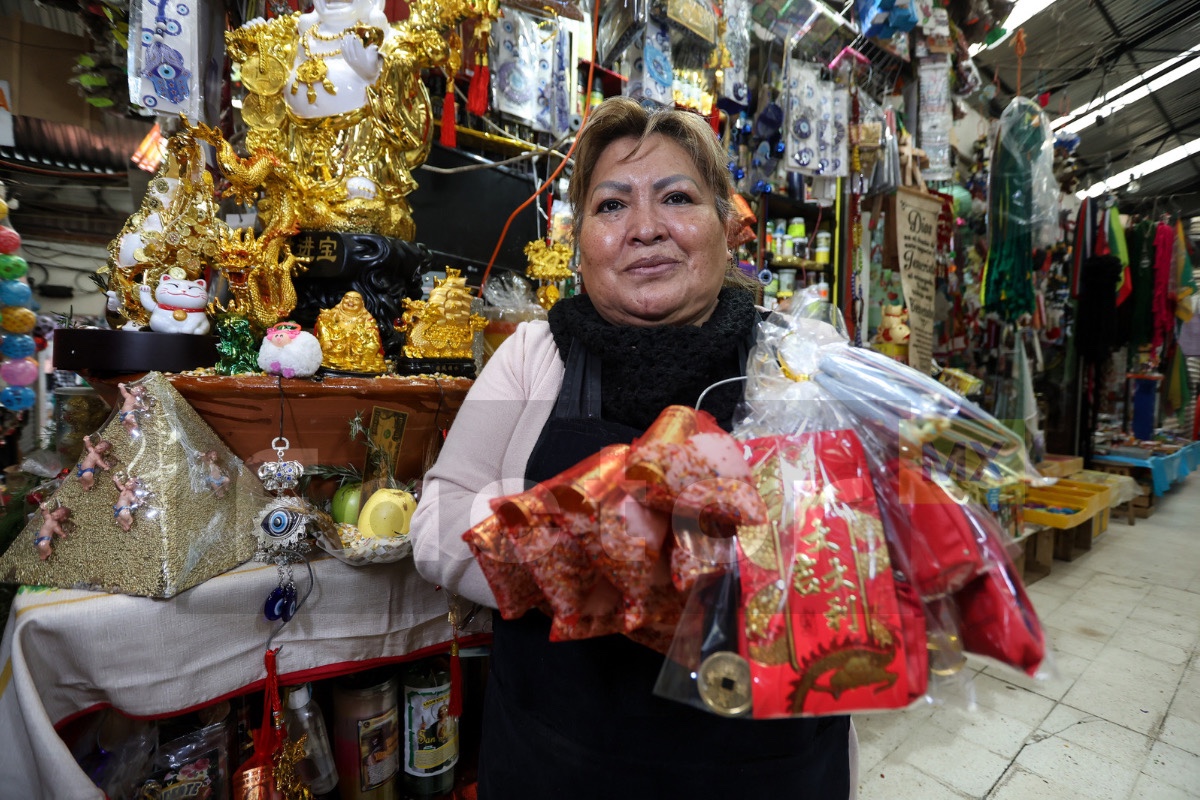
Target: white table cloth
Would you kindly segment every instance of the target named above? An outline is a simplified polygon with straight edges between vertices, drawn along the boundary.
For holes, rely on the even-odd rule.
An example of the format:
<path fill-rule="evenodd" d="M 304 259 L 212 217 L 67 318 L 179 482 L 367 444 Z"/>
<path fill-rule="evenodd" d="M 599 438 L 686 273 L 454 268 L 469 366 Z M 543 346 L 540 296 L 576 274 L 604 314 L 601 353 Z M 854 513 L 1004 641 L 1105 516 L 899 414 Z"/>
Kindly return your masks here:
<path fill-rule="evenodd" d="M 251 562 L 166 600 L 74 590 L 45 590 L 25 586 L 15 599 L 0 650 L 0 796 L 54 800 L 104 797 L 77 766 L 55 727 L 81 714 L 109 706 L 136 717 L 164 717 L 261 688 L 265 676 L 263 658 L 269 634 L 281 624 L 264 619 L 262 604 L 278 580 L 275 567 Z M 275 638 L 281 684 L 291 684 L 356 671 L 386 660 L 398 661 L 446 650 L 451 636 L 445 595 L 418 575 L 410 558 L 387 566 L 351 567 L 318 552 L 313 558 L 314 588 L 303 607 Z M 468 643 L 490 628 L 489 615 L 483 612 L 463 631 Z M 298 591 L 302 596 L 309 582 L 305 566 L 293 567 Z"/>

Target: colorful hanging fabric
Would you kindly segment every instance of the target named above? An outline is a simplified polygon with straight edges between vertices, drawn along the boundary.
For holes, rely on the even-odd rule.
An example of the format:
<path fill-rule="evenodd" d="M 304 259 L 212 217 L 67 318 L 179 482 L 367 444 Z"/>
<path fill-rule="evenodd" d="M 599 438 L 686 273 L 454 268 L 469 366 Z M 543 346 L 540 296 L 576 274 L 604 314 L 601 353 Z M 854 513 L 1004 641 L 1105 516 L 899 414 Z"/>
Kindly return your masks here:
<path fill-rule="evenodd" d="M 1132 295 L 1132 280 L 1128 250 L 1124 230 L 1121 225 L 1118 209 L 1114 206 L 1109 209 L 1107 215 L 1107 237 L 1111 254 L 1118 258 L 1122 265 L 1122 272 L 1118 282 L 1116 302 L 1119 307 Z"/>
<path fill-rule="evenodd" d="M 1131 348 L 1137 348 L 1149 342 L 1152 337 L 1152 304 L 1154 281 L 1154 273 L 1152 263 L 1152 246 L 1154 226 L 1152 222 L 1144 219 L 1133 228 L 1129 241 L 1129 245 L 1132 283 L 1132 310 L 1129 340 Z"/>
<path fill-rule="evenodd" d="M 1167 385 L 1166 399 L 1169 411 L 1178 414 L 1180 424 L 1185 426 L 1186 422 L 1182 414 L 1191 397 L 1190 382 L 1186 364 L 1186 357 L 1180 347 L 1175 347 L 1170 360 L 1170 367 L 1167 373 L 1168 378 Z"/>
<path fill-rule="evenodd" d="M 1176 235 L 1173 255 L 1174 259 L 1175 314 L 1181 321 L 1186 322 L 1193 317 L 1193 296 L 1197 290 L 1194 274 L 1193 264 L 1190 256 L 1187 238 L 1181 220 L 1177 220 L 1175 228 Z"/>
<path fill-rule="evenodd" d="M 1170 295 L 1170 284 L 1172 279 L 1175 232 L 1171 225 L 1161 221 L 1156 228 L 1154 244 L 1154 289 L 1152 301 L 1152 331 L 1151 346 L 1154 351 L 1158 352 L 1172 335 L 1175 310 L 1173 301 Z"/>

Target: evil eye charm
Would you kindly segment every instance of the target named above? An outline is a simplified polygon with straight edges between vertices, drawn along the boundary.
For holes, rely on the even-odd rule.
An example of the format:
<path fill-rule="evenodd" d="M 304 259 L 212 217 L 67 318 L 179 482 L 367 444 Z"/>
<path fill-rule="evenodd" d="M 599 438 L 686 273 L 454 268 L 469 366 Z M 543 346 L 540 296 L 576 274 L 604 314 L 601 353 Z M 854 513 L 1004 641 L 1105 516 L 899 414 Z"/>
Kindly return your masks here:
<path fill-rule="evenodd" d="M 264 614 L 267 620 L 274 621 L 279 619 L 283 616 L 285 591 L 284 587 L 275 587 L 268 596 L 264 604 Z"/>
<path fill-rule="evenodd" d="M 294 615 L 297 609 L 297 597 L 295 588 L 290 584 L 284 588 L 283 601 L 280 610 L 280 615 L 284 622 L 288 622 Z"/>
<path fill-rule="evenodd" d="M 812 163 L 816 153 L 810 148 L 803 148 L 793 156 L 794 159 L 797 164 L 802 167 L 809 167 Z"/>
<path fill-rule="evenodd" d="M 793 132 L 796 137 L 802 139 L 808 139 L 812 134 L 812 125 L 808 118 L 802 117 L 795 120 L 793 124 Z"/>
<path fill-rule="evenodd" d="M 268 513 L 261 523 L 261 528 L 266 535 L 276 540 L 291 537 L 304 523 L 303 516 L 293 509 L 287 508 L 276 508 Z"/>

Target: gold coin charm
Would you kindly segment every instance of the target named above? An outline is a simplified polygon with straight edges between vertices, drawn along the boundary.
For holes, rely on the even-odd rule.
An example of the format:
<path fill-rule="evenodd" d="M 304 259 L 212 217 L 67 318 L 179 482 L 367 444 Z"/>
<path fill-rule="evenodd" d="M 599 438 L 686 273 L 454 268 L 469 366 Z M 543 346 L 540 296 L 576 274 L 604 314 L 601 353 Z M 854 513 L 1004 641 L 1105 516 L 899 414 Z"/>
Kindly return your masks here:
<path fill-rule="evenodd" d="M 751 673 L 749 663 L 737 653 L 730 651 L 720 651 L 708 656 L 701 664 L 698 671 L 698 689 L 702 700 L 711 710 L 724 716 L 741 716 L 749 712 L 752 706 L 751 681 Z"/>
<path fill-rule="evenodd" d="M 178 322 L 183 322 L 187 320 L 188 312 L 182 309 L 176 309 L 173 313 L 173 319 Z"/>
<path fill-rule="evenodd" d="M 242 84 L 254 94 L 270 95 L 279 93 L 287 83 L 287 66 L 278 58 L 265 52 L 250 56 L 242 65 L 240 69 Z"/>
<path fill-rule="evenodd" d="M 253 128 L 276 128 L 285 120 L 286 110 L 282 97 L 277 94 L 268 96 L 253 94 L 249 94 L 244 101 L 242 109 L 242 117 L 244 122 Z"/>

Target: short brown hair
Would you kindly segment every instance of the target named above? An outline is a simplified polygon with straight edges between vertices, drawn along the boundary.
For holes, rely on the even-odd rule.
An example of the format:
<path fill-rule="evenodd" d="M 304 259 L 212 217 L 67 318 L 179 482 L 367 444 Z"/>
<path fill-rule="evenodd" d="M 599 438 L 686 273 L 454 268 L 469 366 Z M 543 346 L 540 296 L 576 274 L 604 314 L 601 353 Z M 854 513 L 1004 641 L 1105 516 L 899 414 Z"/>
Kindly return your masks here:
<path fill-rule="evenodd" d="M 650 135 L 659 134 L 676 143 L 692 156 L 703 180 L 714 193 L 719 221 L 724 225 L 733 213 L 730 198 L 731 185 L 724 151 L 708 123 L 693 112 L 665 108 L 652 110 L 627 97 L 614 97 L 606 100 L 594 109 L 579 136 L 574 155 L 574 167 L 569 188 L 569 195 L 574 215 L 573 232 L 577 243 L 584 214 L 584 206 L 595 166 L 602 154 L 613 141 L 629 137 L 638 138 L 638 144 L 630 155 L 635 154 Z"/>

